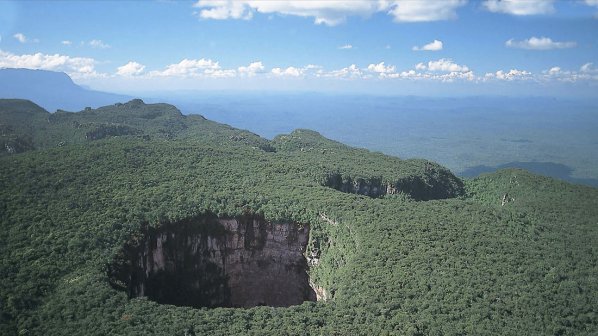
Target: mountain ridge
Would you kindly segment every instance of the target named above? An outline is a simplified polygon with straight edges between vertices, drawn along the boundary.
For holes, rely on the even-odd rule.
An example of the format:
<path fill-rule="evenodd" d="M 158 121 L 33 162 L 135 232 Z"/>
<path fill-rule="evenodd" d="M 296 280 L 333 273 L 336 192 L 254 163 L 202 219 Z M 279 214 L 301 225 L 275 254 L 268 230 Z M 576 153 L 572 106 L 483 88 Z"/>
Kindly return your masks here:
<path fill-rule="evenodd" d="M 5 98 L 14 98 L 31 100 L 50 111 L 54 111 L 60 109 L 78 111 L 88 107 L 97 107 L 122 101 L 132 99 L 129 96 L 104 92 L 89 90 L 82 87 L 74 83 L 72 79 L 64 72 L 57 72 L 45 70 L 35 70 L 20 68 L 4 68 L 0 70 L 0 97 Z"/>

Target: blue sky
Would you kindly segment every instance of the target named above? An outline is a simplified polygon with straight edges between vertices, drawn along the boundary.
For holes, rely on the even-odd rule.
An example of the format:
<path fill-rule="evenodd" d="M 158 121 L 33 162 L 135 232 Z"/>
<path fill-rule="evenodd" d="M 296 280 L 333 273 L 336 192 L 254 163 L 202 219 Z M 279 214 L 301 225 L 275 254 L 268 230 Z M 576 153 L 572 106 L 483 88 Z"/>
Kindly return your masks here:
<path fill-rule="evenodd" d="M 24 67 L 67 72 L 77 82 L 96 89 L 126 93 L 175 90 L 267 90 L 346 92 L 359 92 L 375 94 L 450 95 L 480 94 L 594 96 L 598 88 L 598 0 L 561 1 L 539 0 L 435 0 L 269 1 L 200 1 L 47 1 L 0 1 L 0 67 Z"/>

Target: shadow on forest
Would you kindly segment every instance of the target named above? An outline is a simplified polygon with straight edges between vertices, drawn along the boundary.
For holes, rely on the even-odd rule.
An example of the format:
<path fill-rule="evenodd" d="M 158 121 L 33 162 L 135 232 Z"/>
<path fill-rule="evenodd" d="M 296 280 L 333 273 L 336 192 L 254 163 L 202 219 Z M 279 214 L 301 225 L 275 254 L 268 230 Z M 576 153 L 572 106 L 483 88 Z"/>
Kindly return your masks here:
<path fill-rule="evenodd" d="M 481 165 L 470 167 L 457 174 L 460 176 L 469 178 L 478 176 L 480 174 L 493 172 L 499 169 L 508 168 L 519 168 L 527 170 L 533 173 L 567 181 L 573 183 L 586 185 L 594 187 L 598 187 L 598 179 L 586 178 L 578 178 L 570 176 L 574 170 L 570 167 L 562 164 L 550 162 L 511 162 L 493 167 Z"/>

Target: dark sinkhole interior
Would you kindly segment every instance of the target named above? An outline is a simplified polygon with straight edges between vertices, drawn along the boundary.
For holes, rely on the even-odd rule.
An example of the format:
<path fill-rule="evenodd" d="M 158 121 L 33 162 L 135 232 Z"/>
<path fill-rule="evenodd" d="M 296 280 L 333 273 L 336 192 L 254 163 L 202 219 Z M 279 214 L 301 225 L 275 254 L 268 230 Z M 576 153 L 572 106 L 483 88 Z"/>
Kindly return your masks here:
<path fill-rule="evenodd" d="M 231 218 L 222 218 L 209 214 L 176 222 L 164 224 L 157 228 L 144 225 L 140 232 L 131 236 L 108 268 L 110 283 L 115 288 L 127 291 L 130 297 L 146 297 L 159 303 L 196 307 L 252 307 L 261 305 L 283 307 L 300 304 L 305 301 L 316 301 L 316 294 L 310 286 L 307 261 L 304 255 L 309 235 L 309 226 L 305 224 L 270 222 L 257 215 L 247 215 Z"/>

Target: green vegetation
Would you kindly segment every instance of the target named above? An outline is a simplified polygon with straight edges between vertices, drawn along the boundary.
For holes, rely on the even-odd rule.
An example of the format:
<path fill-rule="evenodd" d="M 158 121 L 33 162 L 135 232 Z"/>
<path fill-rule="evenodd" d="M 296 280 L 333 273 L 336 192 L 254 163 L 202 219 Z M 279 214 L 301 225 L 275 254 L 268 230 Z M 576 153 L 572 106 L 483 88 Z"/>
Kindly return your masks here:
<path fill-rule="evenodd" d="M 326 139 L 313 132 L 302 130 L 269 141 L 251 133 L 212 122 L 198 116 L 183 116 L 174 107 L 163 104 L 147 105 L 139 101 L 75 113 L 59 112 L 50 114 L 27 101 L 0 100 L 0 122 L 3 139 L 28 139 L 21 153 L 2 152 L 0 163 L 0 334 L 43 335 L 264 335 L 391 335 L 594 335 L 598 333 L 598 190 L 533 175 L 521 170 L 504 170 L 462 183 L 443 167 L 423 160 L 404 160 L 352 148 Z M 272 220 L 289 220 L 311 224 L 309 251 L 318 254 L 319 262 L 310 269 L 310 278 L 332 296 L 325 302 L 309 302 L 288 308 L 259 307 L 248 309 L 200 309 L 162 305 L 143 298 L 132 299 L 109 285 L 108 266 L 132 235 L 139 233 L 144 222 L 154 226 L 198 216 L 208 211 L 224 217 L 253 212 Z M 340 192 L 325 183 L 334 173 L 346 179 L 392 183 L 419 180 L 424 188 L 435 191 L 424 202 L 415 188 L 376 197 Z M 100 126 L 129 132 L 109 132 L 100 140 L 85 139 L 85 135 Z"/>

